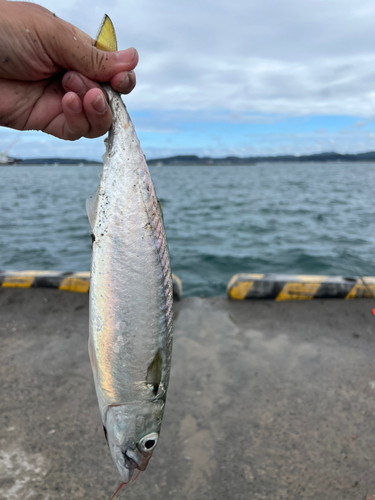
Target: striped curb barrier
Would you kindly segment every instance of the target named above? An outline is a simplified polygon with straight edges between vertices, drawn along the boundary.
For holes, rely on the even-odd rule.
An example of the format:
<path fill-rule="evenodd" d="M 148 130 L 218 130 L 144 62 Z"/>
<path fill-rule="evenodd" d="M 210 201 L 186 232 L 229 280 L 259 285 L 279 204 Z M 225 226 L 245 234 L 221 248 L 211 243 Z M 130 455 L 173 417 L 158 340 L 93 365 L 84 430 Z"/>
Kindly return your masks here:
<path fill-rule="evenodd" d="M 183 295 L 183 287 L 182 282 L 178 276 L 172 273 L 173 293 L 173 298 L 178 301 L 182 299 Z"/>
<path fill-rule="evenodd" d="M 81 272 L 73 273 L 69 272 L 47 271 L 0 271 L 0 287 L 5 288 L 50 288 L 81 293 L 88 293 L 90 282 L 90 272 Z M 172 274 L 173 288 L 173 296 L 175 300 L 181 300 L 183 293 L 182 281 L 176 275 Z"/>
<path fill-rule="evenodd" d="M 277 301 L 283 301 L 306 300 L 336 298 L 346 299 L 371 298 L 375 298 L 375 277 L 340 277 L 305 275 L 250 274 L 244 273 L 234 275 L 228 284 L 227 288 L 228 298 L 235 300 L 271 299 Z"/>

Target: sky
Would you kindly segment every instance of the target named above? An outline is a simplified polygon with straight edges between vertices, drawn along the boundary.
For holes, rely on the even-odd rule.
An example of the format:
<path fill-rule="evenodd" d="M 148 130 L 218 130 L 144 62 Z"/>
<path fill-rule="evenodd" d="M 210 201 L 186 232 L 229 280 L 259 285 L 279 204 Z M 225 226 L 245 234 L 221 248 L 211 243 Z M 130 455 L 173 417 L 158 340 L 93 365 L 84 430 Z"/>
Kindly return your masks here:
<path fill-rule="evenodd" d="M 124 98 L 147 158 L 158 158 L 181 154 L 218 157 L 231 155 L 246 156 L 317 153 L 327 151 L 354 153 L 375 150 L 375 2 L 370 0 L 217 0 L 80 0 L 39 0 L 40 4 L 95 37 L 104 13 L 110 16 L 115 26 L 119 48 L 136 47 L 140 56 L 135 90 Z M 56 156 L 99 160 L 104 152 L 103 138 L 65 142 L 39 132 L 19 132 L 0 127 L 0 151 L 10 147 L 8 154 L 22 158 Z"/>

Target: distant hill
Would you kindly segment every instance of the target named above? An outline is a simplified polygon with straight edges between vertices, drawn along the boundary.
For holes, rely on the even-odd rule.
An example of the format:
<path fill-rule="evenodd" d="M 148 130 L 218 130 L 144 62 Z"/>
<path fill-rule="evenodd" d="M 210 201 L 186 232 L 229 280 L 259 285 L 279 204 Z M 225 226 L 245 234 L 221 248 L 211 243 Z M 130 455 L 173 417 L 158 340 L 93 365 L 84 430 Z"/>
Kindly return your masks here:
<path fill-rule="evenodd" d="M 258 156 L 244 157 L 230 156 L 222 158 L 202 157 L 195 155 L 181 155 L 164 158 L 154 159 L 147 160 L 148 165 L 155 166 L 169 165 L 178 166 L 185 166 L 204 165 L 213 166 L 248 165 L 265 162 L 299 162 L 375 162 L 375 152 L 371 152 L 356 154 L 341 154 L 333 152 L 326 152 L 317 154 L 297 156 L 293 155 L 267 156 Z M 83 159 L 67 158 L 37 158 L 25 159 L 9 158 L 9 164 L 22 165 L 51 165 L 55 164 L 64 165 L 101 165 L 101 162 Z"/>
<path fill-rule="evenodd" d="M 10 164 L 21 165 L 52 165 L 56 164 L 61 165 L 78 165 L 76 164 L 85 165 L 100 165 L 103 163 L 96 161 L 83 159 L 61 158 L 38 158 L 24 159 L 10 158 L 11 162 L 9 162 Z"/>
<path fill-rule="evenodd" d="M 327 152 L 318 154 L 298 156 L 294 155 L 266 156 L 256 156 L 241 158 L 242 157 L 231 156 L 223 158 L 198 157 L 197 155 L 176 156 L 165 158 L 147 160 L 148 165 L 211 165 L 215 166 L 220 165 L 246 165 L 264 162 L 340 162 L 366 162 L 375 161 L 375 152 L 371 152 L 356 154 L 341 154 L 333 152 Z"/>

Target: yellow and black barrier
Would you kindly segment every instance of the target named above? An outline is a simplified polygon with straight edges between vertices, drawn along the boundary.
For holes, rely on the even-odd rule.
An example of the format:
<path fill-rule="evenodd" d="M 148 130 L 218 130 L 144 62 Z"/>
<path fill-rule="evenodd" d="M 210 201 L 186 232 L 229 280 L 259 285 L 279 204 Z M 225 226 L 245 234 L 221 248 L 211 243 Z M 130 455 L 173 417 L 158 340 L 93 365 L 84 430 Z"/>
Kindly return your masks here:
<path fill-rule="evenodd" d="M 69 272 L 47 271 L 0 271 L 0 287 L 5 288 L 50 288 L 81 293 L 88 293 L 90 284 L 90 272 L 79 272 L 73 273 Z M 172 274 L 173 286 L 173 295 L 175 300 L 181 300 L 183 292 L 181 280 L 176 276 Z"/>
<path fill-rule="evenodd" d="M 268 299 L 279 301 L 309 300 L 318 299 L 338 298 L 345 299 L 368 298 L 375 298 L 375 277 L 340 277 L 305 275 L 287 275 L 265 274 L 247 274 L 243 273 L 234 275 L 227 286 L 227 292 L 230 299 L 237 300 L 245 300 Z"/>

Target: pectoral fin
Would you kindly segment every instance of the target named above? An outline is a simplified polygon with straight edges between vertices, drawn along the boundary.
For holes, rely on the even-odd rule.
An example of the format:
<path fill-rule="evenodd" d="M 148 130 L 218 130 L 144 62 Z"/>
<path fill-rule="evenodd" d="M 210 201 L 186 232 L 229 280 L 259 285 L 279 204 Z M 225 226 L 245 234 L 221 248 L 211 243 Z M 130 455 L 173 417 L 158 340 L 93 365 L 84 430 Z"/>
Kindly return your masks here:
<path fill-rule="evenodd" d="M 99 187 L 98 187 L 93 196 L 90 197 L 86 202 L 86 209 L 90 224 L 92 230 L 93 230 L 95 222 L 97 212 L 98 204 L 99 191 Z"/>

